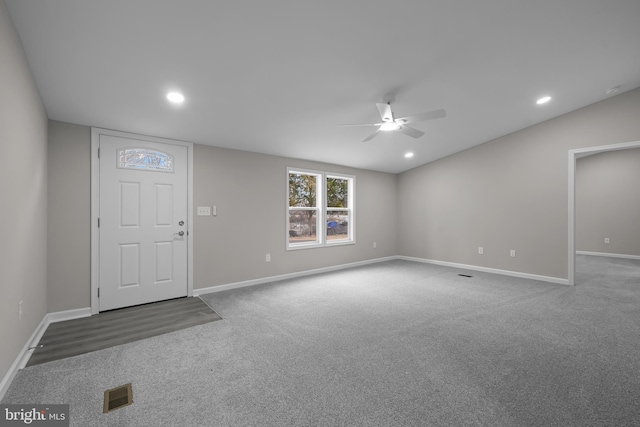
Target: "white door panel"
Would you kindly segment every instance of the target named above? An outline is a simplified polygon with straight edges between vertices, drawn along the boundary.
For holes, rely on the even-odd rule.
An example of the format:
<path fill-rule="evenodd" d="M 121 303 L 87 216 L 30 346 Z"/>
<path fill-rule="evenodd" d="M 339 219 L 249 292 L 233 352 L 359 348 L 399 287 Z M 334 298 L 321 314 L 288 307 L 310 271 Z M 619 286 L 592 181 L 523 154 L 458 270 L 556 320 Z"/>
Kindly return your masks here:
<path fill-rule="evenodd" d="M 105 135 L 100 135 L 100 251 L 99 282 L 100 294 L 99 303 L 100 311 L 178 297 L 187 295 L 187 147 Z"/>

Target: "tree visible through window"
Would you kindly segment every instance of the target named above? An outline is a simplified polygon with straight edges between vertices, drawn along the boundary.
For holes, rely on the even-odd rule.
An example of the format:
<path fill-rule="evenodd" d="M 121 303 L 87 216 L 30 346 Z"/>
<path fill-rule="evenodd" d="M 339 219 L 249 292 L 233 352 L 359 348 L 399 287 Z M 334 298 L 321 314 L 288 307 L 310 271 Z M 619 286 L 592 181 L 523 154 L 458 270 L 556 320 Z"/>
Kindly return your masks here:
<path fill-rule="evenodd" d="M 349 239 L 349 232 L 351 220 L 350 216 L 349 195 L 349 179 L 337 177 L 327 176 L 326 180 L 327 194 L 327 207 L 326 211 L 327 231 L 326 241 L 332 240 Z"/>
<path fill-rule="evenodd" d="M 288 231 L 287 249 L 346 243 L 354 243 L 353 205 L 355 177 L 307 170 L 295 170 L 288 168 L 288 215 L 287 219 Z"/>
<path fill-rule="evenodd" d="M 318 187 L 319 175 L 293 172 L 289 174 L 289 243 L 319 243 L 317 233 L 319 216 L 318 193 Z"/>

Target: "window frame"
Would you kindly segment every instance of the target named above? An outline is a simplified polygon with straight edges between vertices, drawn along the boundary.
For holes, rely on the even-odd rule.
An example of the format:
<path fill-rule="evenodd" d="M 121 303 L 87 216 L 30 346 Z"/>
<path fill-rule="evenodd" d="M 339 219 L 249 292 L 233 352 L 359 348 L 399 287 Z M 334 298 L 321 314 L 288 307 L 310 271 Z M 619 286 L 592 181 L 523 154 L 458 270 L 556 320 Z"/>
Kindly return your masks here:
<path fill-rule="evenodd" d="M 355 243 L 355 229 L 354 225 L 355 221 L 355 176 L 351 175 L 327 172 L 325 172 L 323 179 L 325 197 L 324 195 L 324 224 L 327 224 L 327 213 L 330 211 L 336 211 L 347 212 L 348 220 L 348 237 L 345 239 L 327 239 L 327 226 L 324 227 L 325 246 L 335 246 Z M 328 197 L 327 193 L 328 189 L 327 180 L 328 178 L 346 180 L 348 184 L 347 208 L 328 207 Z"/>
<path fill-rule="evenodd" d="M 286 205 L 286 250 L 295 250 L 324 247 L 338 246 L 355 244 L 355 186 L 356 176 L 347 174 L 321 171 L 303 168 L 287 167 L 286 174 L 286 197 L 285 201 Z M 300 207 L 290 206 L 289 201 L 289 178 L 291 174 L 295 174 L 312 175 L 316 176 L 316 207 Z M 316 210 L 316 240 L 311 242 L 290 243 L 290 234 L 291 229 L 290 220 L 290 212 L 297 210 Z M 347 208 L 336 208 L 328 207 L 327 190 L 327 178 L 342 179 L 348 182 Z M 327 211 L 339 211 L 346 212 L 348 217 L 348 238 L 344 239 L 327 239 Z"/>
<path fill-rule="evenodd" d="M 323 242 L 323 237 L 319 232 L 321 222 L 323 217 L 322 212 L 322 205 L 324 204 L 323 179 L 324 173 L 321 171 L 299 168 L 294 168 L 288 167 L 286 177 L 286 205 L 287 209 L 286 214 L 286 234 L 287 250 L 292 249 L 299 249 L 322 246 Z M 316 177 L 316 207 L 292 207 L 289 203 L 289 178 L 291 174 L 311 175 Z M 297 210 L 303 211 L 308 210 L 316 210 L 316 238 L 314 242 L 304 242 L 296 243 L 292 245 L 289 241 L 289 234 L 291 229 L 290 222 L 290 212 Z"/>

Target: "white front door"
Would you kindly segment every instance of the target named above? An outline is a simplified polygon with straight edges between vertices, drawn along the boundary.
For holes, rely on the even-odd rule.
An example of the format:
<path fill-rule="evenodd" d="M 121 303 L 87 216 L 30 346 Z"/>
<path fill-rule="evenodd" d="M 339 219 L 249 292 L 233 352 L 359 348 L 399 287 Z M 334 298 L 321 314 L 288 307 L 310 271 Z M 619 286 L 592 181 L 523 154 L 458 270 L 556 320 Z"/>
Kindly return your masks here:
<path fill-rule="evenodd" d="M 99 310 L 101 311 L 179 297 L 187 295 L 188 198 L 187 147 L 101 134 L 99 138 L 100 197 L 99 209 Z"/>

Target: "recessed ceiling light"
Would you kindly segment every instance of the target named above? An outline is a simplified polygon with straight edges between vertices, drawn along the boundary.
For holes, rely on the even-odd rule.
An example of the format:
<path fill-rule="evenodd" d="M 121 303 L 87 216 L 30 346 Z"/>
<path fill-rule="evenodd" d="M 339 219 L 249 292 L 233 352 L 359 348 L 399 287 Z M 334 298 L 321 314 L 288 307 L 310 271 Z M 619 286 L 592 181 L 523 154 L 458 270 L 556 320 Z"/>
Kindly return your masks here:
<path fill-rule="evenodd" d="M 166 96 L 169 101 L 173 103 L 177 103 L 178 104 L 184 102 L 185 98 L 181 93 L 177 92 L 168 92 Z"/>
<path fill-rule="evenodd" d="M 536 104 L 540 105 L 549 102 L 552 98 L 549 96 L 544 96 L 536 101 Z"/>
<path fill-rule="evenodd" d="M 414 156 L 414 153 L 412 152 L 408 152 L 403 156 L 406 158 L 410 158 Z"/>

